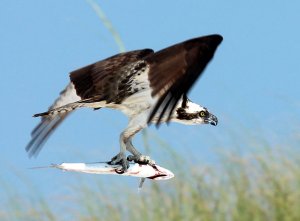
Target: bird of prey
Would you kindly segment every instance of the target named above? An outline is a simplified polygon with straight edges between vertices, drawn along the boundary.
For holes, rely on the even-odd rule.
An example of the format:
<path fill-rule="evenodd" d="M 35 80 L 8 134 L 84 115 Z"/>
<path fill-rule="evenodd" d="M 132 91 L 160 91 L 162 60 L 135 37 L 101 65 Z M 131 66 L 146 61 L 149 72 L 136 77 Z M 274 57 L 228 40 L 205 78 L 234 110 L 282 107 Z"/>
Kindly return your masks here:
<path fill-rule="evenodd" d="M 217 125 L 218 119 L 204 107 L 193 102 L 187 98 L 187 94 L 195 82 L 203 72 L 207 65 L 213 57 L 218 46 L 223 40 L 222 35 L 214 34 L 188 40 L 155 52 L 151 49 L 136 50 L 118 54 L 76 70 L 70 73 L 70 82 L 47 112 L 35 114 L 34 117 L 41 117 L 41 121 L 31 133 L 32 138 L 26 147 L 29 156 L 37 155 L 47 139 L 69 114 L 82 107 L 88 107 L 97 110 L 105 107 L 119 110 L 129 117 L 128 127 L 120 134 L 120 152 L 109 162 L 113 164 L 121 164 L 124 171 L 128 168 L 128 160 L 143 163 L 154 164 L 153 160 L 137 151 L 131 142 L 134 135 L 150 124 L 154 124 L 158 126 L 162 123 L 176 122 L 188 125 L 205 124 Z M 132 155 L 125 157 L 128 150 Z"/>

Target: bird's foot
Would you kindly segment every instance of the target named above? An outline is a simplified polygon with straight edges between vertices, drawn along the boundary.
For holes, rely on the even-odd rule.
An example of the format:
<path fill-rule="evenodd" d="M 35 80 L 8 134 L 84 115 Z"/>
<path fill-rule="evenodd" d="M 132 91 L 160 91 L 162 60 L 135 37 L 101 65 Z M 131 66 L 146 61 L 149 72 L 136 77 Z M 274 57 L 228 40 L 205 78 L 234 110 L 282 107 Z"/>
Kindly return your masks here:
<path fill-rule="evenodd" d="M 130 155 L 127 157 L 128 161 L 134 161 L 135 163 L 144 164 L 150 164 L 148 165 L 153 166 L 155 165 L 155 161 L 153 160 L 148 156 L 142 155 Z"/>
<path fill-rule="evenodd" d="M 114 157 L 113 157 L 109 163 L 109 164 L 114 165 L 121 165 L 122 167 L 122 172 L 126 172 L 129 167 L 129 162 L 126 157 L 125 153 L 120 152 L 119 154 L 118 154 Z"/>

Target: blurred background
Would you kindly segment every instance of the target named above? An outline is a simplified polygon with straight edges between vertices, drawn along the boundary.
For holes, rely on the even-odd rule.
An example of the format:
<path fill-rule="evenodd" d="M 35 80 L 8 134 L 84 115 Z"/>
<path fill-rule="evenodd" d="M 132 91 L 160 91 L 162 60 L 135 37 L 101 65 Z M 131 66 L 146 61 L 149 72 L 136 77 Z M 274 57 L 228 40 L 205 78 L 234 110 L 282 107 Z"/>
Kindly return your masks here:
<path fill-rule="evenodd" d="M 49 0 L 39 1 L 1 0 L 0 5 L 0 94 L 1 98 L 0 133 L 0 145 L 2 152 L 0 159 L 0 220 L 227 220 L 300 220 L 300 166 L 299 143 L 300 103 L 299 99 L 300 65 L 299 59 L 300 43 L 299 15 L 300 5 L 298 1 L 230 1 L 157 1 L 151 1 Z M 28 168 L 66 162 L 91 162 L 108 160 L 119 151 L 118 134 L 126 127 L 127 119 L 122 113 L 111 110 L 100 110 L 80 109 L 67 119 L 48 141 L 37 159 L 29 159 L 24 148 L 30 139 L 30 132 L 40 120 L 32 118 L 33 114 L 45 111 L 69 82 L 68 72 L 123 51 L 151 48 L 156 51 L 171 45 L 191 38 L 215 33 L 221 34 L 224 39 L 204 74 L 191 91 L 190 96 L 191 100 L 206 107 L 219 118 L 218 127 L 207 126 L 188 126 L 176 124 L 164 125 L 158 130 L 152 126 L 136 137 L 134 143 L 142 153 L 149 154 L 160 165 L 173 171 L 176 178 L 163 182 L 146 181 L 141 193 L 137 192 L 138 180 L 134 178 L 67 173 L 51 169 L 32 170 Z"/>

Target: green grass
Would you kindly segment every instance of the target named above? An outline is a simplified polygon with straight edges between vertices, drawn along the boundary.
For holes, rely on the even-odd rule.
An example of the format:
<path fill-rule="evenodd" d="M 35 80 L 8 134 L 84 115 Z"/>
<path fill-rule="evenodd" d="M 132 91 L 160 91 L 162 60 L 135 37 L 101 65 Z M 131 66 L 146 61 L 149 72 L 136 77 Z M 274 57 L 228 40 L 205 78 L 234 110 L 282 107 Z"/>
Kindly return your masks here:
<path fill-rule="evenodd" d="M 153 182 L 149 188 L 145 188 L 144 192 L 139 201 L 128 193 L 126 205 L 130 205 L 129 208 L 139 208 L 126 214 L 126 209 L 122 209 L 121 204 L 111 208 L 114 209 L 120 207 L 123 214 L 126 215 L 128 220 L 233 220 L 300 220 L 300 213 L 297 205 L 300 205 L 300 190 L 299 161 L 291 155 L 287 157 L 284 151 L 279 153 L 273 150 L 259 155 L 253 154 L 244 157 L 232 154 L 225 156 L 220 156 L 220 162 L 216 165 L 203 167 L 203 165 L 192 166 L 180 172 L 180 168 L 175 169 L 176 173 L 181 175 L 176 177 L 173 181 L 163 185 Z M 97 197 L 93 200 L 97 201 L 98 196 L 93 195 Z"/>
<path fill-rule="evenodd" d="M 286 147 L 284 148 L 265 148 L 261 151 L 240 155 L 234 151 L 223 154 L 218 154 L 219 158 L 216 162 L 205 165 L 201 163 L 191 165 L 182 159 L 179 161 L 184 163 L 185 167 L 175 166 L 171 168 L 177 176 L 169 181 L 148 181 L 139 194 L 137 192 L 137 186 L 129 185 L 125 186 L 121 183 L 116 182 L 109 185 L 104 185 L 96 177 L 93 183 L 80 180 L 73 187 L 72 195 L 61 197 L 55 200 L 51 200 L 51 204 L 41 195 L 36 196 L 36 191 L 31 190 L 27 196 L 17 192 L 17 188 L 12 185 L 8 185 L 5 207 L 0 213 L 0 220 L 80 220 L 84 221 L 101 220 L 192 220 L 215 221 L 253 221 L 268 220 L 289 221 L 300 220 L 300 165 L 299 152 L 292 148 Z M 120 182 L 125 178 L 119 177 Z"/>

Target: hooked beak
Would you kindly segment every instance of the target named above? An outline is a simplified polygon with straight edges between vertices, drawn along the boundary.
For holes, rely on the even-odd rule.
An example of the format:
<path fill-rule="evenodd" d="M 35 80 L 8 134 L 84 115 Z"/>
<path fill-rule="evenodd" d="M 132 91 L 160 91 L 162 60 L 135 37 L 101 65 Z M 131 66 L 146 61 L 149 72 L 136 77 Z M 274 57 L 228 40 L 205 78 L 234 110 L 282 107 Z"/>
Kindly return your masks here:
<path fill-rule="evenodd" d="M 210 124 L 214 126 L 217 126 L 218 122 L 218 121 L 217 117 L 212 114 L 211 113 L 207 119 L 205 119 L 205 123 Z"/>

